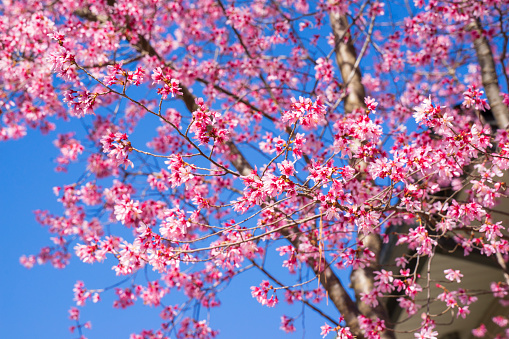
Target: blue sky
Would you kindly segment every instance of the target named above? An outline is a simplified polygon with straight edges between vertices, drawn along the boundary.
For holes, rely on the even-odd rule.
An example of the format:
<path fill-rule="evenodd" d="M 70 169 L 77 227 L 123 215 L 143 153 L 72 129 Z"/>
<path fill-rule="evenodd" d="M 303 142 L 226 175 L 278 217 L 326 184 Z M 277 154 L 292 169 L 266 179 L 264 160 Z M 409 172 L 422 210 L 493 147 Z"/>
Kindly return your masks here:
<path fill-rule="evenodd" d="M 57 133 L 44 136 L 30 129 L 26 138 L 0 143 L 1 162 L 0 167 L 0 210 L 3 233 L 0 242 L 1 253 L 0 260 L 3 270 L 0 280 L 0 333 L 6 338 L 19 339 L 32 338 L 76 338 L 77 334 L 72 335 L 69 331 L 72 321 L 68 319 L 68 309 L 74 305 L 72 289 L 76 281 L 82 280 L 88 288 L 103 288 L 119 282 L 123 278 L 115 276 L 111 268 L 114 264 L 111 258 L 103 264 L 86 265 L 73 256 L 69 266 L 62 270 L 55 269 L 49 265 L 35 266 L 30 271 L 19 264 L 19 257 L 24 254 L 35 254 L 44 246 L 50 245 L 49 233 L 35 221 L 33 211 L 37 209 L 48 210 L 58 214 L 62 209 L 52 191 L 52 187 L 72 183 L 82 174 L 83 164 L 71 165 L 67 174 L 55 173 L 55 160 L 59 150 L 51 144 Z M 276 308 L 270 309 L 261 305 L 251 297 L 249 286 L 257 285 L 264 278 L 256 271 L 247 271 L 236 278 L 219 296 L 222 306 L 213 310 L 210 318 L 213 329 L 220 329 L 220 338 L 237 338 L 240 334 L 245 339 L 265 337 L 316 338 L 325 321 L 308 309 L 296 322 L 298 333 L 286 334 L 279 329 L 281 315 L 296 316 L 301 312 L 301 306 L 287 307 L 283 301 Z M 112 290 L 101 295 L 102 301 L 96 304 L 88 301 L 86 306 L 80 308 L 83 321 L 92 321 L 92 330 L 85 330 L 84 334 L 89 338 L 128 338 L 131 333 L 160 326 L 158 309 L 143 306 L 140 300 L 136 306 L 123 310 L 112 309 L 114 294 Z M 80 123 L 75 120 L 68 123 L 59 121 L 60 133 L 73 129 L 83 130 Z M 182 298 L 173 291 L 162 300 L 171 305 Z M 147 116 L 138 129 L 144 131 L 154 123 L 155 118 Z M 330 304 L 326 309 L 333 318 L 338 318 Z M 306 333 L 301 332 L 305 321 Z M 284 297 L 281 292 L 278 296 L 281 301 Z M 202 318 L 207 318 L 206 314 L 202 313 Z M 151 278 L 157 277 L 152 273 Z"/>

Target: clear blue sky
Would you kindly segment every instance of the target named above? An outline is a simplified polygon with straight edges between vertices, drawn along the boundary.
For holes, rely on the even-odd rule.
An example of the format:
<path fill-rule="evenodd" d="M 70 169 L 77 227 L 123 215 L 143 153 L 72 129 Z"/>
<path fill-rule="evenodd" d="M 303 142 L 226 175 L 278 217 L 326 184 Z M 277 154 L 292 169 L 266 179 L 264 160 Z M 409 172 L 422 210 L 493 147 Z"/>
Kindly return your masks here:
<path fill-rule="evenodd" d="M 76 338 L 77 334 L 72 335 L 68 329 L 73 323 L 68 318 L 68 308 L 74 305 L 72 288 L 77 280 L 83 280 L 86 286 L 92 288 L 103 288 L 122 280 L 110 269 L 114 264 L 111 258 L 103 264 L 90 265 L 82 263 L 74 256 L 69 267 L 63 270 L 54 269 L 50 265 L 36 266 L 29 271 L 19 264 L 19 257 L 24 254 L 35 254 L 44 246 L 50 245 L 49 233 L 35 221 L 33 211 L 37 209 L 47 209 L 55 213 L 61 212 L 61 208 L 52 191 L 52 187 L 72 183 L 82 174 L 83 164 L 73 164 L 68 174 L 56 173 L 54 160 L 59 150 L 52 145 L 56 132 L 44 137 L 34 130 L 29 130 L 28 136 L 19 140 L 0 143 L 0 203 L 2 234 L 0 240 L 2 273 L 0 280 L 0 332 L 4 338 L 17 339 Z M 298 333 L 286 334 L 279 329 L 281 315 L 296 316 L 301 312 L 301 306 L 288 307 L 283 303 L 273 309 L 262 306 L 251 297 L 249 287 L 258 284 L 264 278 L 254 271 L 248 271 L 235 279 L 219 297 L 223 306 L 212 311 L 211 320 L 213 328 L 221 330 L 219 338 L 280 338 L 315 338 L 319 336 L 320 328 L 326 321 L 316 316 L 309 308 L 305 313 L 306 332 L 304 337 L 302 331 L 302 317 L 297 320 Z M 92 330 L 85 330 L 84 334 L 89 338 L 128 338 L 130 333 L 152 328 L 158 328 L 160 310 L 143 306 L 140 300 L 136 306 L 123 310 L 113 309 L 114 292 L 102 293 L 103 300 L 97 304 L 89 302 L 81 309 L 83 321 L 92 321 Z M 70 123 L 59 122 L 60 134 L 74 128 L 83 131 L 80 123 L 74 121 Z M 176 292 L 172 292 L 163 299 L 169 305 L 181 299 Z M 139 129 L 144 131 L 152 121 L 143 122 Z M 328 313 L 336 317 L 333 306 L 328 306 Z M 280 292 L 280 301 L 284 298 Z"/>

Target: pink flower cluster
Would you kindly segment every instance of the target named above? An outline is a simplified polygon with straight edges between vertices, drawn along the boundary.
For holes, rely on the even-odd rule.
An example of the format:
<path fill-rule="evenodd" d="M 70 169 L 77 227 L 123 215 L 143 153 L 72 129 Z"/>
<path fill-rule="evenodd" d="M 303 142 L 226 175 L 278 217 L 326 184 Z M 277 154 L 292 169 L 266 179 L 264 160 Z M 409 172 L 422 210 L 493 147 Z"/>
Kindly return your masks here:
<path fill-rule="evenodd" d="M 70 132 L 65 134 L 59 134 L 58 139 L 53 142 L 55 146 L 60 149 L 61 154 L 57 157 L 56 161 L 58 165 L 55 171 L 63 172 L 67 172 L 67 167 L 71 161 L 76 161 L 79 155 L 83 153 L 84 148 L 81 143 L 77 140 L 72 137 L 76 133 Z"/>
<path fill-rule="evenodd" d="M 208 144 L 212 138 L 215 144 L 221 145 L 229 140 L 229 131 L 224 124 L 224 120 L 219 112 L 209 110 L 209 109 L 205 104 L 202 98 L 198 98 L 194 101 L 198 106 L 197 110 L 193 112 L 193 120 L 191 125 L 189 131 L 195 134 L 195 139 L 198 139 L 200 145 Z"/>
<path fill-rule="evenodd" d="M 107 130 L 107 134 L 102 137 L 100 141 L 103 146 L 102 151 L 107 154 L 109 158 L 115 161 L 116 166 L 124 165 L 126 169 L 128 165 L 134 167 L 133 163 L 127 158 L 132 149 L 131 145 L 126 134 L 118 132 L 112 132 L 111 130 Z"/>
<path fill-rule="evenodd" d="M 269 292 L 274 289 L 273 288 L 268 281 L 264 280 L 260 285 L 260 287 L 255 286 L 251 287 L 251 294 L 261 305 L 265 305 L 269 307 L 273 307 L 278 303 L 278 299 L 274 291 L 270 297 L 270 299 L 268 296 Z"/>
<path fill-rule="evenodd" d="M 157 93 L 162 96 L 163 99 L 167 99 L 168 95 L 174 97 L 178 95 L 182 95 L 181 89 L 179 86 L 179 80 L 174 79 L 165 75 L 165 73 L 159 66 L 153 70 L 152 76 L 153 84 L 158 83 L 156 84 L 164 83 L 163 87 L 157 89 Z"/>
<path fill-rule="evenodd" d="M 282 121 L 285 122 L 295 123 L 298 121 L 304 128 L 309 129 L 314 129 L 319 125 L 325 122 L 326 109 L 324 103 L 318 96 L 314 102 L 308 98 L 299 97 L 299 101 L 296 101 L 293 97 L 292 100 L 291 110 L 283 112 Z"/>
<path fill-rule="evenodd" d="M 463 92 L 464 98 L 463 105 L 467 108 L 474 107 L 476 110 L 483 111 L 490 109 L 490 107 L 486 99 L 481 98 L 484 92 L 484 91 L 477 89 L 475 85 L 472 85 L 468 87 L 467 91 Z"/>

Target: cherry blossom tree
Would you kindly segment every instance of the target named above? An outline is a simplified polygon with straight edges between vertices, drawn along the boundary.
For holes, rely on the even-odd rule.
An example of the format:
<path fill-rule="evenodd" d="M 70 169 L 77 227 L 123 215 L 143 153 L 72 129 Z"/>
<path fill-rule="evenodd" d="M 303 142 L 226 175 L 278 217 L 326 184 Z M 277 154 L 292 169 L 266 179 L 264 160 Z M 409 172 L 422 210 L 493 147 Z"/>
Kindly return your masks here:
<path fill-rule="evenodd" d="M 438 338 L 443 314 L 453 323 L 473 317 L 481 296 L 490 296 L 502 311 L 488 323 L 482 322 L 471 333 L 477 337 L 508 337 L 507 298 L 509 291 L 507 212 L 502 206 L 507 190 L 504 180 L 509 164 L 509 77 L 508 73 L 509 5 L 504 0 L 396 1 L 350 0 L 265 0 L 243 1 L 211 0 L 82 0 L 2 1 L 0 27 L 0 139 L 18 139 L 30 133 L 57 131 L 63 120 L 82 119 L 87 134 L 83 139 L 76 133 L 61 133 L 56 140 L 56 172 L 85 163 L 82 177 L 54 189 L 62 211 L 36 211 L 37 221 L 48 228 L 52 241 L 37 254 L 20 258 L 25 267 L 48 263 L 62 269 L 74 255 L 86 263 L 112 266 L 112 275 L 131 276 L 143 268 L 157 272 L 158 280 L 131 280 L 112 291 L 76 282 L 70 316 L 80 334 L 91 325 L 80 319 L 80 308 L 89 302 L 100 302 L 102 293 L 116 293 L 115 308 L 126 308 L 138 302 L 161 309 L 161 327 L 133 334 L 130 338 L 214 338 L 219 332 L 204 318 L 192 317 L 191 306 L 197 304 L 213 313 L 220 305 L 220 290 L 245 269 L 259 270 L 266 278 L 245 289 L 262 305 L 275 308 L 280 303 L 303 305 L 323 317 L 324 326 L 313 330 L 316 336 L 347 338 Z M 497 268 L 501 278 L 487 281 L 483 289 L 473 289 L 465 282 L 470 276 L 451 260 L 441 272 L 436 269 L 439 254 L 480 260 Z M 419 324 L 414 330 L 402 330 L 393 309 Z M 181 290 L 187 301 L 182 304 L 169 304 L 165 296 L 172 290 Z M 295 332 L 294 318 L 282 314 L 281 330 Z M 159 124 L 153 131 L 138 131 L 138 122 L 149 119 Z M 150 135 L 148 144 L 136 144 L 129 139 L 138 132 Z M 280 259 L 278 271 L 267 269 L 267 257 Z M 308 280 L 298 272 L 310 272 Z"/>

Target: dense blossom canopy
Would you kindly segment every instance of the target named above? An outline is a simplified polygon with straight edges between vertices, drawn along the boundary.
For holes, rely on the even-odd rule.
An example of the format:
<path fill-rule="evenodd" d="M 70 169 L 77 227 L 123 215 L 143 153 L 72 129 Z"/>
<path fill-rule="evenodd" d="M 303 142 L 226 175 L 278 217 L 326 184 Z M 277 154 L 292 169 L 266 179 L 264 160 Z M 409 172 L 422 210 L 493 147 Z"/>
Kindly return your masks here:
<path fill-rule="evenodd" d="M 61 132 L 53 144 L 59 149 L 55 167 L 58 172 L 86 162 L 82 178 L 54 189 L 62 211 L 36 211 L 37 221 L 51 232 L 51 244 L 35 255 L 22 256 L 21 263 L 27 267 L 47 263 L 63 269 L 74 255 L 86 263 L 112 265 L 112 275 L 129 276 L 144 268 L 157 272 L 158 280 L 129 282 L 116 288 L 115 308 L 126 308 L 140 300 L 147 306 L 160 308 L 161 326 L 131 335 L 131 339 L 166 338 L 214 338 L 221 330 L 211 327 L 206 317 L 197 318 L 189 311 L 195 303 L 211 311 L 221 306 L 218 291 L 245 269 L 260 270 L 267 279 L 252 282 L 251 295 L 262 305 L 301 304 L 322 315 L 325 325 L 310 332 L 338 338 L 437 338 L 444 314 L 454 323 L 464 318 L 475 321 L 474 337 L 509 337 L 508 319 L 503 312 L 482 323 L 473 310 L 486 294 L 505 311 L 509 291 L 507 213 L 503 211 L 509 158 L 508 66 L 509 6 L 505 0 L 393 1 L 353 0 L 253 0 L 75 0 L 5 1 L 0 6 L 0 140 L 19 139 L 29 133 L 57 131 L 62 120 L 83 119 L 87 137 Z M 480 258 L 498 269 L 499 277 L 485 281 L 484 289 L 473 289 L 467 284 L 468 274 L 444 255 Z M 81 336 L 91 324 L 81 321 L 79 308 L 109 292 L 77 282 L 74 288 L 76 306 L 69 311 Z M 402 330 L 391 312 L 396 308 L 419 325 L 412 330 Z M 173 305 L 165 296 L 172 290 L 181 290 L 188 302 Z M 280 328 L 288 333 L 296 330 L 294 319 L 283 314 Z M 141 131 L 135 127 L 145 118 L 159 123 L 153 131 Z M 266 269 L 266 258 L 280 258 L 279 272 Z M 129 136 L 139 133 L 150 136 L 147 144 L 134 144 Z M 447 264 L 439 271 L 433 268 L 440 256 Z"/>

